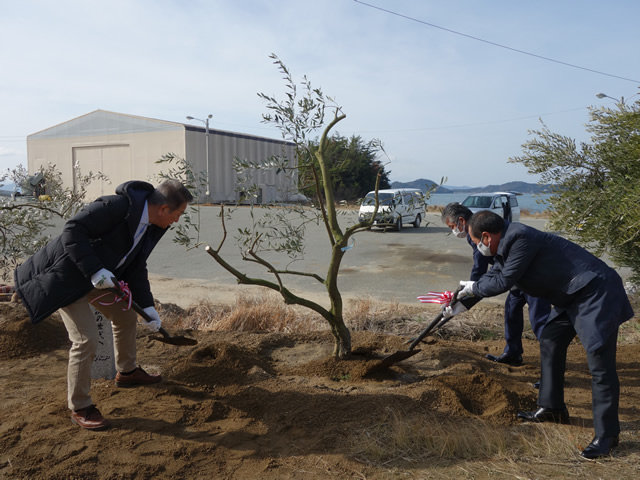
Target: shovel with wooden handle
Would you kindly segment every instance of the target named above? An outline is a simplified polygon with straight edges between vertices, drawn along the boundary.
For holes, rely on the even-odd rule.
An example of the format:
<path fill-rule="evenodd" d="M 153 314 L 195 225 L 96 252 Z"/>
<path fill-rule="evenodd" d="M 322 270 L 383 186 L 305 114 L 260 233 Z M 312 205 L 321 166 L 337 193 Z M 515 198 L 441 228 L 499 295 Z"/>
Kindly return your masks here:
<path fill-rule="evenodd" d="M 158 330 L 162 337 L 155 336 L 150 338 L 169 344 L 179 346 L 189 346 L 196 345 L 198 342 L 194 339 L 182 336 L 171 336 L 164 328 L 160 327 Z M 153 320 L 135 301 L 131 300 L 131 306 L 135 312 L 139 314 L 145 321 L 152 322 Z M 114 278 L 111 279 L 116 287 L 110 290 L 114 291 L 119 297 L 123 297 L 125 294 L 122 290 L 118 281 Z"/>
<path fill-rule="evenodd" d="M 414 349 L 427 335 L 435 329 L 442 327 L 446 323 L 453 317 L 444 318 L 444 308 L 439 315 L 434 318 L 430 323 L 415 339 L 409 340 L 410 344 L 408 351 L 398 351 L 382 359 L 379 363 L 375 364 L 368 369 L 367 374 L 384 369 L 388 368 L 396 363 L 411 357 L 422 351 Z M 458 300 L 457 296 L 462 289 L 462 287 L 458 287 L 454 293 L 449 306 L 453 306 Z"/>

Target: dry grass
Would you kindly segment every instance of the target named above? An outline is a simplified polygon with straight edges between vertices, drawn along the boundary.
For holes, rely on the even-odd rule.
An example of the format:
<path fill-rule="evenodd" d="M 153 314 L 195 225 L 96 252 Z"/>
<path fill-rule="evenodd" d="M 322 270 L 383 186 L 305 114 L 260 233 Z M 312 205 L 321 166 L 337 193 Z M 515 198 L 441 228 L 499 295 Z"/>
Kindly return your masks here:
<path fill-rule="evenodd" d="M 547 219 L 551 217 L 551 216 L 550 212 L 546 210 L 541 212 L 533 212 L 528 209 L 522 209 L 521 207 L 521 217 L 538 218 L 542 218 Z"/>
<path fill-rule="evenodd" d="M 260 296 L 240 294 L 233 305 L 222 305 L 203 301 L 186 310 L 172 304 L 162 304 L 157 307 L 167 321 L 176 328 L 209 331 L 253 331 L 299 333 L 329 330 L 329 326 L 325 319 L 315 312 L 303 307 L 286 305 L 278 294 L 269 292 Z M 407 306 L 396 302 L 384 303 L 366 297 L 346 303 L 344 314 L 345 323 L 351 331 L 366 331 L 404 336 L 416 336 L 439 314 L 440 307 L 435 305 Z M 504 334 L 504 313 L 501 305 L 468 311 L 459 315 L 431 334 L 443 338 L 455 338 L 474 341 L 501 338 Z M 640 319 L 636 317 L 622 325 L 619 332 L 619 344 L 640 344 Z M 527 321 L 523 337 L 535 339 Z M 637 312 L 640 295 L 636 294 L 631 299 Z"/>
<path fill-rule="evenodd" d="M 387 417 L 375 427 L 363 430 L 353 437 L 352 455 L 361 461 L 377 466 L 393 464 L 405 468 L 409 464 L 417 464 L 429 459 L 449 460 L 456 459 L 481 461 L 494 460 L 515 460 L 525 457 L 540 457 L 552 454 L 570 458 L 574 452 L 573 447 L 567 443 L 567 428 L 559 428 L 555 424 L 552 429 L 547 425 L 526 424 L 514 426 L 497 427 L 477 418 L 465 418 L 431 414 L 405 416 L 389 411 Z"/>
<path fill-rule="evenodd" d="M 203 301 L 185 310 L 173 304 L 158 304 L 158 309 L 167 322 L 174 328 L 209 331 L 253 331 L 295 333 L 300 333 L 329 330 L 329 324 L 321 315 L 306 308 L 295 305 L 286 305 L 278 294 L 269 292 L 258 296 L 246 294 L 240 294 L 233 305 L 214 304 L 208 301 Z M 378 302 L 369 297 L 346 302 L 344 313 L 345 324 L 352 331 L 366 331 L 404 336 L 415 336 L 425 328 L 440 312 L 440 306 L 434 305 L 408 306 L 396 302 L 386 303 Z M 497 338 L 503 334 L 503 311 L 501 306 L 494 309 L 483 309 L 482 314 L 473 310 L 463 313 L 432 333 L 442 338 L 453 337 L 470 340 Z"/>
<path fill-rule="evenodd" d="M 236 308 L 211 325 L 211 330 L 236 331 L 261 331 L 290 333 L 305 332 L 312 330 L 327 329 L 324 325 L 319 325 L 321 319 L 311 314 L 301 315 L 293 307 L 285 305 L 280 296 L 275 294 L 269 294 L 261 297 L 246 295 L 240 296 L 237 301 Z"/>
<path fill-rule="evenodd" d="M 176 328 L 209 331 L 254 331 L 299 333 L 329 330 L 329 326 L 326 320 L 318 313 L 297 305 L 286 305 L 278 294 L 269 292 L 258 296 L 246 294 L 240 294 L 233 305 L 214 304 L 204 300 L 186 310 L 172 304 L 159 304 L 158 309 L 169 324 Z M 367 331 L 400 335 L 414 335 L 422 330 L 440 312 L 440 307 L 435 305 L 411 306 L 401 304 L 397 302 L 385 303 L 375 301 L 369 297 L 346 302 L 344 313 L 345 324 L 351 331 Z M 458 335 L 464 338 L 481 338 L 480 325 L 458 326 L 453 328 L 449 325 L 459 322 L 451 322 L 443 332 L 443 336 Z M 502 329 L 501 323 L 495 327 Z"/>
<path fill-rule="evenodd" d="M 372 427 L 346 433 L 351 445 L 348 456 L 389 474 L 380 478 L 451 478 L 490 479 L 497 478 L 544 479 L 638 478 L 640 474 L 640 455 L 636 451 L 640 422 L 627 423 L 621 434 L 621 445 L 612 457 L 594 462 L 581 459 L 578 452 L 591 441 L 592 428 L 549 424 L 494 425 L 476 417 L 459 417 L 429 412 L 399 413 L 389 410 L 384 418 Z M 205 301 L 185 311 L 174 305 L 160 305 L 161 314 L 175 325 L 186 329 L 285 332 L 328 331 L 328 323 L 319 315 L 301 307 L 285 305 L 278 294 L 269 293 L 260 296 L 240 295 L 234 305 L 215 305 Z M 435 305 L 409 306 L 393 303 L 384 304 L 368 298 L 347 302 L 345 309 L 345 322 L 352 331 L 362 330 L 400 335 L 416 335 L 437 315 L 440 307 Z M 472 340 L 501 337 L 503 333 L 503 307 L 498 305 L 476 312 L 472 310 L 459 315 L 434 334 L 443 337 L 454 337 Z M 620 328 L 620 343 L 640 343 L 640 320 L 635 318 Z M 524 334 L 533 338 L 529 328 Z M 633 298 L 635 306 L 639 298 Z"/>
<path fill-rule="evenodd" d="M 590 462 L 579 457 L 579 453 L 591 439 L 591 429 L 577 429 L 573 426 L 527 423 L 518 425 L 502 426 L 491 425 L 481 419 L 444 416 L 430 413 L 410 416 L 390 412 L 377 426 L 355 433 L 351 438 L 350 456 L 367 465 L 388 470 L 391 479 L 406 477 L 409 469 L 411 479 L 442 478 L 492 479 L 496 478 L 535 479 L 580 479 L 636 478 L 640 471 L 638 462 L 640 455 L 633 451 L 637 429 L 623 432 L 620 440 L 629 447 L 620 446 L 613 457 Z"/>
<path fill-rule="evenodd" d="M 379 333 L 386 333 L 400 335 L 405 335 L 415 333 L 415 331 L 422 329 L 422 317 L 425 313 L 425 308 L 415 307 L 399 304 L 398 302 L 386 303 L 377 302 L 369 297 L 365 297 L 360 299 L 349 302 L 345 311 L 345 323 L 351 330 L 358 331 L 369 331 Z M 433 310 L 436 316 L 438 310 L 436 306 Z"/>
<path fill-rule="evenodd" d="M 207 331 L 256 331 L 294 333 L 324 330 L 328 329 L 328 324 L 318 315 L 310 311 L 301 311 L 284 303 L 279 295 L 271 293 L 258 296 L 246 294 L 239 294 L 234 305 L 224 305 L 214 304 L 208 301 L 202 301 L 184 312 L 173 304 L 169 310 L 164 304 L 160 306 L 163 315 L 169 316 L 173 325 L 180 328 Z"/>
<path fill-rule="evenodd" d="M 640 318 L 637 316 L 626 322 L 620 326 L 618 338 L 618 344 L 636 344 L 640 343 Z M 638 309 L 635 309 L 635 313 L 639 311 Z"/>

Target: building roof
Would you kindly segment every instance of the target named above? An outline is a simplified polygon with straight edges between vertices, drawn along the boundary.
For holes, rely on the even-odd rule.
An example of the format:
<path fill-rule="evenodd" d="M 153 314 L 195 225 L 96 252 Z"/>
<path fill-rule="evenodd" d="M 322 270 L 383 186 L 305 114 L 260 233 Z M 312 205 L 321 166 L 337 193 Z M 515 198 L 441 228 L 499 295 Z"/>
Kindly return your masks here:
<path fill-rule="evenodd" d="M 84 136 L 91 136 L 130 133 L 137 133 L 157 131 L 167 131 L 185 128 L 184 124 L 113 112 L 102 110 L 97 110 L 30 135 L 27 139 L 52 138 L 60 138 Z"/>
<path fill-rule="evenodd" d="M 102 110 L 96 110 L 91 112 L 37 132 L 27 136 L 27 139 L 43 139 L 109 135 L 116 134 L 126 134 L 178 130 L 176 129 L 205 133 L 206 129 L 199 126 L 144 117 Z M 209 132 L 221 135 L 295 145 L 291 142 L 253 135 L 209 128 Z"/>

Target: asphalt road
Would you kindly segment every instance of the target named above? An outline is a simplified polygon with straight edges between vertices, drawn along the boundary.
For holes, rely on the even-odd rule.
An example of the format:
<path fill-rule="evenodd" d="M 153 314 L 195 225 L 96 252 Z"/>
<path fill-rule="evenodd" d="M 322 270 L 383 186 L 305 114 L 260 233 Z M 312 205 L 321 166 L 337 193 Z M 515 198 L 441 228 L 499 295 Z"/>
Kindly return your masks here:
<path fill-rule="evenodd" d="M 345 298 L 369 296 L 374 300 L 418 305 L 417 296 L 432 291 L 454 290 L 460 280 L 468 279 L 472 264 L 471 248 L 466 241 L 449 235 L 449 229 L 440 222 L 439 214 L 428 213 L 420 228 L 406 227 L 400 232 L 373 229 L 356 234 L 353 246 L 344 256 L 339 275 L 339 289 Z M 212 288 L 237 285 L 236 279 L 219 265 L 204 250 L 204 246 L 188 251 L 173 242 L 173 231 L 165 235 L 148 260 L 148 266 L 152 279 L 152 289 L 155 289 L 154 278 L 179 279 L 193 280 L 199 285 Z M 316 273 L 324 278 L 327 272 L 330 248 L 324 224 L 313 224 L 307 227 L 305 253 L 302 259 L 290 264 L 290 259 L 284 254 L 270 254 L 266 257 L 278 268 Z M 233 219 L 227 222 L 228 237 L 221 252 L 226 260 L 249 276 L 273 280 L 263 267 L 241 259 L 240 251 L 233 237 L 238 228 L 244 228 L 251 224 L 250 208 L 240 208 L 234 211 Z M 201 207 L 201 224 L 200 241 L 217 248 L 222 236 L 218 206 Z M 318 298 L 325 295 L 324 285 L 309 278 L 285 275 L 285 282 L 294 292 Z M 339 218 L 343 229 L 356 221 L 357 211 L 349 212 Z M 521 222 L 545 230 L 546 219 L 523 218 Z M 484 301 L 504 302 L 505 295 Z M 258 217 L 267 210 L 255 209 L 254 216 Z"/>

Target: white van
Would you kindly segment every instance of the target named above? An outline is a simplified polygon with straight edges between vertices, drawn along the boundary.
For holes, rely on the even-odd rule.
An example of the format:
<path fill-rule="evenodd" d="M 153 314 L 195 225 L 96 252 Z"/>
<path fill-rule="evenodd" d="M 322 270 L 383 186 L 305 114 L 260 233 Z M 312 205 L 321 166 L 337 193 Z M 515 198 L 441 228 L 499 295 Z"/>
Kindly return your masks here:
<path fill-rule="evenodd" d="M 492 193 L 481 193 L 469 195 L 461 204 L 468 208 L 474 213 L 483 210 L 490 210 L 499 215 L 508 221 L 520 222 L 520 209 L 515 192 L 494 192 Z"/>
<path fill-rule="evenodd" d="M 411 224 L 418 229 L 425 214 L 425 202 L 423 192 L 419 189 L 383 189 L 378 191 L 379 207 L 374 221 L 372 226 L 381 227 L 392 227 L 399 232 L 405 224 Z M 366 194 L 361 204 L 358 216 L 359 222 L 363 223 L 371 220 L 371 217 L 375 208 L 375 190 Z"/>

